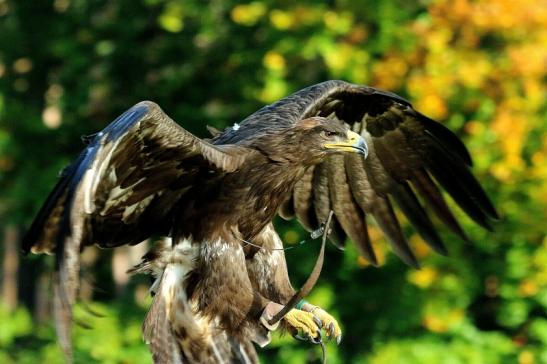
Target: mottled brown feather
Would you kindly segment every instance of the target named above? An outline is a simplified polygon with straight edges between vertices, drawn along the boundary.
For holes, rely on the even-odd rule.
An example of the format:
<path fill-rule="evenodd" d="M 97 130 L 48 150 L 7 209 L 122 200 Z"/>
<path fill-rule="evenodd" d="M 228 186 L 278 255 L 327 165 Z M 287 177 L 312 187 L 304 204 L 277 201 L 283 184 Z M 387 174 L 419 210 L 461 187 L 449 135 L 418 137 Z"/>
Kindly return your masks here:
<path fill-rule="evenodd" d="M 417 261 L 414 255 L 410 249 L 407 241 L 403 234 L 400 226 L 388 198 L 379 194 L 372 187 L 368 173 L 363 167 L 363 160 L 353 156 L 348 156 L 346 163 L 346 167 L 352 192 L 357 202 L 362 209 L 373 216 L 374 219 L 382 231 L 387 237 L 395 252 L 403 261 L 413 266 L 417 266 Z"/>
<path fill-rule="evenodd" d="M 304 175 L 296 184 L 294 188 L 293 195 L 295 214 L 298 220 L 308 231 L 312 231 L 318 227 L 318 223 L 313 206 L 313 189 L 314 187 L 313 182 L 315 166 L 310 166 Z"/>
<path fill-rule="evenodd" d="M 317 166 L 314 170 L 314 175 L 313 179 L 314 191 L 313 198 L 315 214 L 318 222 L 325 222 L 332 207 L 330 198 L 329 185 L 329 169 L 325 162 Z M 345 244 L 346 233 L 341 226 L 337 217 L 332 218 L 331 231 L 329 236 L 329 240 L 340 249 L 343 249 Z"/>
<path fill-rule="evenodd" d="M 377 260 L 371 245 L 366 226 L 364 213 L 356 204 L 353 197 L 347 180 L 345 162 L 344 163 L 345 155 L 340 155 L 331 156 L 327 161 L 326 165 L 329 172 L 328 176 L 329 180 L 330 199 L 332 203 L 332 208 L 342 228 L 357 246 L 361 254 L 370 262 L 374 265 L 378 264 Z"/>

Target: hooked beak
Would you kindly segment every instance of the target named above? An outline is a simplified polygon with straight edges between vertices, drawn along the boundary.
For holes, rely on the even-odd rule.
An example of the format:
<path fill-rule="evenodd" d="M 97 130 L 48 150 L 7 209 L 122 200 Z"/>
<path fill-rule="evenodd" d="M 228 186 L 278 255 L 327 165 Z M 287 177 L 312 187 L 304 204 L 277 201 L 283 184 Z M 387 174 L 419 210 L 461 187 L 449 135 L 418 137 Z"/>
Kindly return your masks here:
<path fill-rule="evenodd" d="M 351 152 L 358 153 L 362 155 L 366 158 L 368 154 L 368 147 L 364 139 L 358 134 L 350 130 L 347 133 L 346 140 L 342 140 L 341 142 L 325 144 L 325 148 L 330 149 L 335 149 L 336 151 L 347 152 Z"/>

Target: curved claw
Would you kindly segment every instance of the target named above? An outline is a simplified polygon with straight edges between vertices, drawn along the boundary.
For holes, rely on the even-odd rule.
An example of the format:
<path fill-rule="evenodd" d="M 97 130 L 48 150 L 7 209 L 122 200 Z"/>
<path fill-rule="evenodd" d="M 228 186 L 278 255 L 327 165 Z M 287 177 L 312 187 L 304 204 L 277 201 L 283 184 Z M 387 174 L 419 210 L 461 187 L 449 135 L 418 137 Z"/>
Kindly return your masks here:
<path fill-rule="evenodd" d="M 331 340 L 335 335 L 335 326 L 333 322 L 331 322 L 328 326 L 328 332 L 329 340 Z"/>
<path fill-rule="evenodd" d="M 310 338 L 310 342 L 317 345 L 322 343 L 322 335 L 320 330 L 317 331 L 317 336 L 314 338 Z"/>
<path fill-rule="evenodd" d="M 310 342 L 314 344 L 321 344 L 323 341 L 321 332 L 318 330 L 316 333 L 317 336 L 315 337 L 311 337 L 307 335 L 305 336 L 298 334 L 293 335 L 294 338 L 298 340 L 303 341 Z"/>
<path fill-rule="evenodd" d="M 336 319 L 320 307 L 315 306 L 312 312 L 322 323 L 321 328 L 324 329 L 329 340 L 336 339 L 337 344 L 340 344 L 342 337 L 342 332 L 340 327 Z"/>
<path fill-rule="evenodd" d="M 313 320 L 319 328 L 323 327 L 323 323 L 322 323 L 321 319 L 314 315 L 313 318 Z"/>

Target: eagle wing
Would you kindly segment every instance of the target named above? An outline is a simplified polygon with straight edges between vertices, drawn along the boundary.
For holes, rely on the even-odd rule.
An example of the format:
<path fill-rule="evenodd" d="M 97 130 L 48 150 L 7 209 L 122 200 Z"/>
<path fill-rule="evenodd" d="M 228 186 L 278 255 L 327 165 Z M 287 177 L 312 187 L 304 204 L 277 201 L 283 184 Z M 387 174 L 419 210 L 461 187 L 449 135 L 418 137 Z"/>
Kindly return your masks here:
<path fill-rule="evenodd" d="M 96 244 L 102 247 L 113 247 L 125 244 L 138 244 L 152 235 L 168 233 L 170 218 L 180 199 L 204 176 L 218 176 L 235 170 L 244 162 L 247 149 L 231 145 L 215 146 L 194 136 L 172 120 L 154 103 L 145 100 L 128 110 L 99 133 L 86 138 L 88 144 L 75 161 L 63 171 L 56 185 L 39 212 L 23 241 L 23 251 L 55 253 L 57 260 L 54 281 L 55 298 L 54 305 L 59 338 L 68 360 L 71 356 L 70 336 L 71 308 L 78 288 L 79 266 L 79 254 L 85 245 Z"/>
<path fill-rule="evenodd" d="M 286 218 L 296 217 L 307 230 L 314 230 L 325 220 L 330 210 L 334 210 L 335 218 L 331 240 L 341 247 L 347 236 L 356 243 L 362 255 L 375 266 L 378 262 L 369 238 L 365 216 L 370 214 L 387 238 L 396 254 L 406 263 L 417 267 L 418 263 L 403 233 L 393 207 L 395 203 L 429 246 L 437 252 L 446 254 L 446 249 L 421 201 L 451 230 L 463 239 L 468 239 L 445 201 L 440 186 L 444 189 L 472 220 L 490 230 L 490 220 L 498 217 L 494 207 L 470 170 L 472 163 L 467 149 L 457 136 L 445 127 L 414 110 L 409 102 L 395 94 L 369 87 L 350 84 L 342 81 L 328 81 L 304 89 L 258 111 L 243 121 L 236 130 L 230 129 L 214 139 L 214 143 L 228 143 L 251 137 L 262 130 L 277 125 L 287 125 L 311 116 L 321 116 L 347 123 L 351 129 L 361 134 L 369 146 L 369 154 L 366 160 L 358 154 L 332 155 L 324 162 L 310 169 L 296 185 L 291 196 L 280 209 L 280 214 Z"/>
<path fill-rule="evenodd" d="M 60 178 L 30 228 L 23 242 L 23 251 L 52 253 L 59 242 L 71 234 L 71 227 L 80 219 L 84 230 L 82 244 L 97 244 L 102 247 L 113 247 L 125 244 L 137 244 L 154 234 L 163 234 L 169 226 L 169 217 L 176 203 L 195 183 L 202 176 L 215 172 L 230 172 L 236 170 L 245 158 L 245 148 L 231 145 L 216 146 L 194 136 L 172 120 L 154 102 L 144 101 L 131 108 L 98 133 L 86 138 L 88 144 L 76 160 L 62 172 Z M 75 216 L 76 200 L 81 201 L 82 213 Z"/>

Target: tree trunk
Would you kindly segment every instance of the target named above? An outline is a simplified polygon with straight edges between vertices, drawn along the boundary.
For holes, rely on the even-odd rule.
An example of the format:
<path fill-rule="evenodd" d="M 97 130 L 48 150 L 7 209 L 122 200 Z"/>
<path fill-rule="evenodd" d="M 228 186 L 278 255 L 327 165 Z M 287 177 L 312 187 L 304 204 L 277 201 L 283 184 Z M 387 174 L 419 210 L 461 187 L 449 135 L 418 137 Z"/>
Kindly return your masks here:
<path fill-rule="evenodd" d="M 11 225 L 5 227 L 3 244 L 4 248 L 3 273 L 2 286 L 2 295 L 4 303 L 11 310 L 15 309 L 18 303 L 18 288 L 17 281 L 19 264 L 18 243 L 18 239 L 19 233 L 16 227 Z"/>

